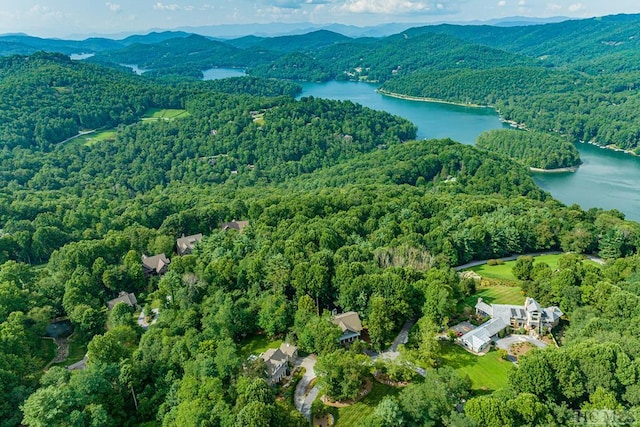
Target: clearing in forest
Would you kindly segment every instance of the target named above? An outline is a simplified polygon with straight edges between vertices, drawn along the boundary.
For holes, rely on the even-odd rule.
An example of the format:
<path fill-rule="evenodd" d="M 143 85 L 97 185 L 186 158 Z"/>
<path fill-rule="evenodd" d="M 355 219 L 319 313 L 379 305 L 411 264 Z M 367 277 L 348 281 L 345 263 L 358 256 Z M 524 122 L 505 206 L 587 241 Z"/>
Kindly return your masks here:
<path fill-rule="evenodd" d="M 147 121 L 160 120 L 171 121 L 178 118 L 185 117 L 190 115 L 186 110 L 182 109 L 167 109 L 151 108 L 142 116 L 142 121 Z"/>
<path fill-rule="evenodd" d="M 116 139 L 116 132 L 113 128 L 108 130 L 99 131 L 76 137 L 77 142 L 82 145 L 89 147 L 93 146 L 100 143 L 110 142 L 114 142 Z"/>

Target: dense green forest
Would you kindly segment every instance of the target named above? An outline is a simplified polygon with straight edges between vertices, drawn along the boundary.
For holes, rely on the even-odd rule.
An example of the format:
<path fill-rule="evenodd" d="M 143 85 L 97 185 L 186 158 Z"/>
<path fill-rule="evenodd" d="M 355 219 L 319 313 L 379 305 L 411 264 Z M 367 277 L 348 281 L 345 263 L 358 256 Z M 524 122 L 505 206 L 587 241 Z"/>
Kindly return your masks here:
<path fill-rule="evenodd" d="M 97 54 L 88 61 L 115 66 L 134 63 L 148 70 L 147 76 L 170 80 L 201 79 L 203 70 L 221 66 L 245 68 L 251 75 L 283 79 L 317 81 L 338 80 L 363 80 L 380 83 L 383 90 L 403 95 L 439 99 L 466 104 L 490 105 L 496 107 L 505 118 L 533 130 L 559 133 L 574 139 L 636 151 L 640 142 L 640 130 L 637 125 L 639 79 L 637 37 L 638 15 L 620 15 L 550 24 L 514 27 L 438 25 L 408 29 L 400 34 L 379 38 L 351 38 L 327 31 L 318 31 L 303 35 L 267 38 L 250 37 L 221 41 L 194 35 L 164 33 L 122 40 L 110 48 L 99 40 L 91 40 L 95 46 L 88 44 Z M 9 39 L 6 43 L 27 42 L 37 45 L 34 41 Z"/>
<path fill-rule="evenodd" d="M 622 213 L 562 205 L 536 186 L 526 168 L 504 156 L 448 140 L 415 141 L 416 127 L 403 119 L 354 104 L 313 98 L 293 99 L 301 88 L 289 82 L 251 77 L 209 82 L 145 78 L 115 69 L 71 61 L 61 54 L 4 57 L 0 62 L 1 169 L 0 182 L 0 426 L 218 425 L 223 426 L 303 426 L 309 423 L 294 407 L 290 391 L 268 386 L 260 357 L 251 363 L 242 349 L 248 341 L 265 337 L 296 343 L 301 352 L 317 354 L 323 392 L 338 399 L 354 396 L 374 368 L 359 343 L 346 350 L 338 346 L 339 329 L 329 319 L 331 311 L 358 311 L 369 333 L 369 350 L 381 350 L 409 318 L 419 319 L 400 358 L 410 365 L 376 366 L 412 383 L 381 401 L 363 423 L 367 425 L 567 425 L 579 410 L 604 409 L 637 412 L 640 351 L 635 325 L 638 320 L 640 224 L 624 220 Z M 436 334 L 455 319 L 469 318 L 464 300 L 475 296 L 476 283 L 462 278 L 452 268 L 469 261 L 547 250 L 568 252 L 553 269 L 545 264 L 520 269 L 518 286 L 545 305 L 558 305 L 567 318 L 560 347 L 531 352 L 510 372 L 507 386 L 492 393 L 472 391 L 469 379 L 444 364 Z M 45 367 L 52 358 L 50 341 L 41 339 L 51 318 L 68 318 L 75 328 L 74 339 L 90 355 L 85 369 L 71 372 L 60 366 Z M 122 291 L 135 292 L 140 307 L 160 310 L 157 323 L 143 330 L 125 303 L 106 310 L 106 303 Z M 423 36 L 419 43 L 454 43 L 471 58 L 493 57 L 500 67 L 515 56 L 442 36 Z M 140 257 L 161 253 L 172 258 L 166 275 L 145 277 Z M 173 256 L 176 237 L 198 233 L 206 235 L 191 255 Z M 608 262 L 602 268 L 583 264 L 578 255 L 596 253 Z M 575 73 L 564 70 L 560 81 L 539 72 L 560 88 L 571 86 Z M 242 232 L 219 228 L 235 218 L 250 221 Z M 481 72 L 470 58 L 461 73 Z M 525 77 L 531 69 L 528 58 L 518 56 Z M 180 112 L 171 118 L 152 114 L 160 109 Z M 101 131 L 65 141 L 80 131 L 97 129 Z M 586 76 L 589 85 L 606 85 L 606 81 Z M 423 377 L 407 366 L 426 369 Z M 395 37 L 396 48 L 406 40 Z"/>
<path fill-rule="evenodd" d="M 562 137 L 552 134 L 537 132 L 525 132 L 513 130 L 492 130 L 479 135 L 476 141 L 476 146 L 489 151 L 504 154 L 523 163 L 525 166 L 543 169 L 549 169 L 569 168 L 579 166 L 581 162 L 579 154 L 574 144 Z"/>

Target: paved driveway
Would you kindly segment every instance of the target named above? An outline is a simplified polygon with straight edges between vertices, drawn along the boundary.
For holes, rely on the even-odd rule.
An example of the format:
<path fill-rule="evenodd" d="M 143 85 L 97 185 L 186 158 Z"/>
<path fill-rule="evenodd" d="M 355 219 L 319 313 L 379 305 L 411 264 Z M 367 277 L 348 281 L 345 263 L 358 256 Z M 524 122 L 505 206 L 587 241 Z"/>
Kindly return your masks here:
<path fill-rule="evenodd" d="M 297 410 L 303 414 L 308 419 L 310 419 L 311 413 L 311 405 L 318 395 L 319 389 L 315 386 L 307 392 L 308 385 L 316 376 L 314 369 L 316 361 L 316 355 L 310 355 L 302 359 L 298 359 L 294 365 L 304 367 L 306 370 L 305 374 L 297 384 L 294 396 L 294 402 Z"/>
<path fill-rule="evenodd" d="M 500 339 L 496 341 L 496 347 L 509 351 L 511 345 L 519 343 L 528 342 L 536 346 L 536 347 L 543 348 L 547 347 L 547 344 L 542 341 L 535 338 L 529 335 L 510 335 L 510 336 Z"/>

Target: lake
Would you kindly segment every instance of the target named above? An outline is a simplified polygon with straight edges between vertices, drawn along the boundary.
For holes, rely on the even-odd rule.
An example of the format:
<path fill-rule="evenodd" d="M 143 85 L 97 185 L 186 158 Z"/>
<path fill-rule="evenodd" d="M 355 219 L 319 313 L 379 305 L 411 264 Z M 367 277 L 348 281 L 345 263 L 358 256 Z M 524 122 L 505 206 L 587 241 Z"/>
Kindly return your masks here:
<path fill-rule="evenodd" d="M 127 67 L 132 69 L 132 71 L 138 75 L 142 75 L 144 72 L 149 71 L 151 70 L 149 69 L 143 69 L 138 67 L 138 65 L 132 64 L 118 64 L 124 67 Z"/>
<path fill-rule="evenodd" d="M 583 163 L 576 173 L 532 174 L 536 183 L 558 200 L 568 205 L 577 204 L 586 209 L 595 207 L 607 209 L 616 209 L 624 213 L 628 219 L 640 221 L 640 193 L 637 188 L 640 181 L 640 158 L 623 153 L 604 149 L 588 144 L 576 143 L 581 156 Z M 501 122 L 496 111 L 490 108 L 476 108 L 440 103 L 405 100 L 381 95 L 375 90 L 377 85 L 365 83 L 332 81 L 325 83 L 302 83 L 303 91 L 300 96 L 310 96 L 340 100 L 349 100 L 377 110 L 383 110 L 409 120 L 418 126 L 418 139 L 449 138 L 465 144 L 474 144 L 478 135 L 486 130 L 510 127 L 505 123 Z M 241 69 L 212 69 L 210 78 L 221 78 L 244 75 Z"/>
<path fill-rule="evenodd" d="M 213 80 L 234 77 L 241 77 L 245 75 L 244 70 L 240 69 L 217 68 L 214 68 L 203 71 L 203 80 Z"/>
<path fill-rule="evenodd" d="M 332 81 L 327 83 L 302 83 L 303 91 L 300 96 L 310 96 L 340 100 L 350 100 L 376 110 L 382 110 L 408 119 L 418 127 L 417 135 L 419 139 L 448 138 L 467 144 L 473 144 L 477 136 L 484 131 L 509 126 L 499 120 L 497 113 L 492 108 L 477 108 L 460 106 L 444 103 L 413 101 L 384 96 L 376 92 L 377 85 L 366 83 Z"/>
<path fill-rule="evenodd" d="M 616 151 L 603 149 L 590 144 L 578 143 L 577 147 L 583 162 L 577 172 L 550 174 L 538 173 L 532 174 L 536 183 L 555 198 L 568 205 L 577 204 L 584 209 L 595 207 L 607 209 L 616 209 L 624 213 L 628 219 L 640 221 L 640 193 L 637 186 L 640 181 L 640 158 Z M 441 103 L 405 100 L 381 95 L 375 91 L 376 85 L 352 82 L 330 82 L 326 83 L 304 83 L 301 96 L 310 96 L 341 100 L 349 100 L 377 110 L 383 110 L 408 119 L 418 126 L 418 135 L 420 139 L 444 138 L 448 137 L 465 144 L 474 144 L 478 135 L 486 130 L 510 127 L 505 123 L 501 122 L 496 111 L 492 109 L 459 106 Z"/>

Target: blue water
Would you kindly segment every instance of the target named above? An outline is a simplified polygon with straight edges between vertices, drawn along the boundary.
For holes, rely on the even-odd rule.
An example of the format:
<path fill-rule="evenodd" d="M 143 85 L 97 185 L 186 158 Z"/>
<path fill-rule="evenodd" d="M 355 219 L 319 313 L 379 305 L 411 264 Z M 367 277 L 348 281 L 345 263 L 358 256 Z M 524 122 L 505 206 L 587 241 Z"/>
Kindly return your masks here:
<path fill-rule="evenodd" d="M 245 75 L 244 70 L 240 69 L 217 68 L 214 68 L 203 71 L 203 80 L 213 80 L 234 77 L 240 77 Z"/>
<path fill-rule="evenodd" d="M 628 219 L 640 221 L 640 193 L 637 188 L 640 181 L 640 158 L 623 153 L 604 149 L 588 144 L 576 143 L 584 164 L 574 173 L 544 174 L 537 173 L 533 175 L 535 182 L 543 189 L 551 193 L 553 197 L 567 205 L 578 204 L 584 209 L 594 208 L 616 209 L 624 213 Z M 459 106 L 441 103 L 405 100 L 381 95 L 376 91 L 377 85 L 358 82 L 340 82 L 333 81 L 324 83 L 302 83 L 303 91 L 300 96 L 312 96 L 322 98 L 341 100 L 349 100 L 377 110 L 383 110 L 410 120 L 418 127 L 418 139 L 449 138 L 465 144 L 474 144 L 478 135 L 487 130 L 508 127 L 505 123 L 501 122 L 496 111 L 490 108 L 479 108 Z M 245 74 L 242 70 L 231 69 L 214 69 L 205 71 L 205 79 L 232 77 Z"/>
<path fill-rule="evenodd" d="M 414 101 L 410 101 L 381 95 L 376 91 L 377 85 L 365 83 L 331 81 L 326 83 L 304 83 L 301 96 L 310 96 L 340 100 L 350 100 L 376 110 L 382 110 L 406 118 L 418 126 L 418 131 L 417 135 L 419 139 L 448 138 L 467 144 L 473 144 L 477 136 L 484 131 L 508 126 L 500 121 L 498 116 L 494 110 L 489 108 L 474 108 L 441 103 Z"/>

